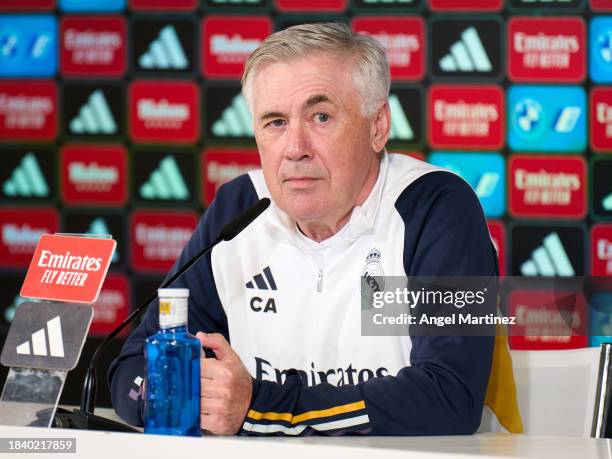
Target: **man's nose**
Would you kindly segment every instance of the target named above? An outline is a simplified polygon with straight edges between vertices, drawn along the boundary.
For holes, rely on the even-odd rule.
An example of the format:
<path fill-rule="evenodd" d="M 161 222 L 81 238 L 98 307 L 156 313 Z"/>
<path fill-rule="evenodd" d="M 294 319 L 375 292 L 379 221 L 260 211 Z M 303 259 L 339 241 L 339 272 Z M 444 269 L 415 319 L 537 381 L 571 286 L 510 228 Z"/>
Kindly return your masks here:
<path fill-rule="evenodd" d="M 308 135 L 303 125 L 299 123 L 294 123 L 289 125 L 286 132 L 286 136 L 285 156 L 291 160 L 300 160 L 312 157 L 309 142 Z"/>

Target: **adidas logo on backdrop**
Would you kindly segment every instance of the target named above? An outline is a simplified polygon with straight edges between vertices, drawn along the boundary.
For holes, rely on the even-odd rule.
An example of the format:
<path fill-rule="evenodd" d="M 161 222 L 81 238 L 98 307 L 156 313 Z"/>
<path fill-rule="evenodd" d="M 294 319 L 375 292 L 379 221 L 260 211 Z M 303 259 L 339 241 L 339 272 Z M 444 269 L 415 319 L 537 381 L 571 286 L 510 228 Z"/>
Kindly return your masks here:
<path fill-rule="evenodd" d="M 71 120 L 69 126 L 71 133 L 76 134 L 115 134 L 117 131 L 117 126 L 103 93 L 100 89 L 96 89 L 88 99 L 87 103 L 79 109 L 79 114 Z"/>
<path fill-rule="evenodd" d="M 434 19 L 431 24 L 431 73 L 433 77 L 474 78 L 497 78 L 502 76 L 502 23 L 496 19 L 477 19 L 470 21 L 455 19 Z"/>
<path fill-rule="evenodd" d="M 545 238 L 542 245 L 535 249 L 532 253 L 532 257 L 521 265 L 521 274 L 525 276 L 573 276 L 575 272 L 565 250 L 557 233 L 553 232 Z"/>
<path fill-rule="evenodd" d="M 141 185 L 140 190 L 141 197 L 145 199 L 174 199 L 183 200 L 189 198 L 189 191 L 186 186 L 180 171 L 173 156 L 169 155 L 162 159 L 158 168 L 151 173 L 148 181 Z"/>
<path fill-rule="evenodd" d="M 24 156 L 20 164 L 13 171 L 9 179 L 4 182 L 3 187 L 3 191 L 5 195 L 13 197 L 17 196 L 24 197 L 44 197 L 49 195 L 49 188 L 41 170 L 34 154 L 30 152 Z"/>
<path fill-rule="evenodd" d="M 95 83 L 83 82 L 81 83 L 69 83 L 64 86 L 62 95 L 64 112 L 61 117 L 61 123 L 63 127 L 63 131 L 66 136 L 86 138 L 113 137 L 120 137 L 123 133 L 124 115 L 124 104 L 123 85 L 119 83 Z"/>
<path fill-rule="evenodd" d="M 139 65 L 144 69 L 152 69 L 156 68 L 165 69 L 171 68 L 176 69 L 187 69 L 189 62 L 182 48 L 175 30 L 172 25 L 168 25 L 161 30 L 158 38 L 151 43 L 147 52 L 139 58 Z"/>
<path fill-rule="evenodd" d="M 197 38 L 195 22 L 190 19 L 177 17 L 168 19 L 148 18 L 138 18 L 133 20 L 131 40 L 132 50 L 131 65 L 135 72 L 150 73 L 190 73 L 194 71 L 196 62 L 195 49 L 195 42 Z"/>
<path fill-rule="evenodd" d="M 470 27 L 461 34 L 461 39 L 453 44 L 450 49 L 450 53 L 439 60 L 439 65 L 442 70 L 450 72 L 460 71 L 461 72 L 471 72 L 475 71 L 482 72 L 491 72 L 492 66 L 478 34 L 474 27 Z"/>

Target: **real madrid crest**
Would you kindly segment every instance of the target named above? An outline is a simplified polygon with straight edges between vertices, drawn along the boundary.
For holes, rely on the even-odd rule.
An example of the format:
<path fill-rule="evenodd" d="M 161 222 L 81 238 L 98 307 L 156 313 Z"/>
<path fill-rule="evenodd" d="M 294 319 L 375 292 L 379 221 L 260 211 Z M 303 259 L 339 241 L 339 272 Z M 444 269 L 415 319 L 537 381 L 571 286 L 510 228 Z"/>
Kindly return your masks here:
<path fill-rule="evenodd" d="M 374 292 L 384 291 L 384 272 L 380 262 L 382 257 L 381 253 L 376 247 L 367 254 L 365 266 L 361 274 L 361 289 L 362 297 L 367 300 L 368 305 L 372 303 Z"/>

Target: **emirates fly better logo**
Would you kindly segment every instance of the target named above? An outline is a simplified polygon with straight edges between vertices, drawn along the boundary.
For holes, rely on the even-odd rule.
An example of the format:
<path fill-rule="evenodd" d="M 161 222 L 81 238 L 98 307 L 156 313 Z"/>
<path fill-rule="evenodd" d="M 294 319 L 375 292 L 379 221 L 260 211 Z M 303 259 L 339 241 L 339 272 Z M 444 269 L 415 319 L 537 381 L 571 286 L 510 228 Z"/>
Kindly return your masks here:
<path fill-rule="evenodd" d="M 509 49 L 508 64 L 510 78 L 516 81 L 544 81 L 579 82 L 583 80 L 586 72 L 586 54 L 585 50 L 586 28 L 583 20 L 579 18 L 511 18 L 508 24 L 508 39 Z"/>
<path fill-rule="evenodd" d="M 53 140 L 57 132 L 57 90 L 55 84 L 49 81 L 34 82 L 10 81 L 0 82 L 0 140 Z"/>
<path fill-rule="evenodd" d="M 129 283 L 126 275 L 109 273 L 106 278 L 103 285 L 97 301 L 92 305 L 94 310 L 94 315 L 90 330 L 90 334 L 100 336 L 104 336 L 110 333 L 127 317 L 130 306 L 129 295 Z"/>
<path fill-rule="evenodd" d="M 483 149 L 498 149 L 503 146 L 504 138 L 504 101 L 502 87 L 494 86 L 458 86 L 434 85 L 430 87 L 429 96 L 429 142 L 434 148 L 454 148 L 477 147 Z"/>
<path fill-rule="evenodd" d="M 354 19 L 352 25 L 354 32 L 369 34 L 379 41 L 385 49 L 389 63 L 392 80 L 419 80 L 424 76 L 425 48 L 425 27 L 424 22 L 421 18 L 411 17 L 371 16 L 362 16 Z"/>
<path fill-rule="evenodd" d="M 586 164 L 584 158 L 580 156 L 540 155 L 516 155 L 511 157 L 509 166 L 511 177 L 510 211 L 513 215 L 521 217 L 572 218 L 583 218 L 586 212 Z"/>
<path fill-rule="evenodd" d="M 132 215 L 131 224 L 131 255 L 132 265 L 135 270 L 142 271 L 166 273 L 171 267 L 180 254 L 183 248 L 190 238 L 197 224 L 197 215 L 192 212 L 169 212 L 137 211 Z"/>
<path fill-rule="evenodd" d="M 201 159 L 202 172 L 201 176 L 205 178 L 203 189 L 203 202 L 207 204 L 211 203 L 214 198 L 216 193 L 221 185 L 249 171 L 260 168 L 260 160 L 259 155 L 256 150 L 244 149 L 210 149 L 203 152 Z"/>
<path fill-rule="evenodd" d="M 201 47 L 203 54 L 201 71 L 206 77 L 215 78 L 233 78 L 237 79 L 241 77 L 244 65 L 248 57 L 272 31 L 272 23 L 269 17 L 246 16 L 208 16 L 202 20 L 202 42 Z"/>
<path fill-rule="evenodd" d="M 62 19 L 61 28 L 62 45 L 61 52 L 61 66 L 63 74 L 69 76 L 84 76 L 89 75 L 112 76 L 121 76 L 125 70 L 126 47 L 126 29 L 124 17 L 116 16 L 102 16 L 98 17 L 84 16 L 67 16 Z"/>
<path fill-rule="evenodd" d="M 194 143 L 199 134 L 199 90 L 195 83 L 183 82 L 137 81 L 132 84 L 129 90 L 130 122 L 130 133 L 133 140 L 137 142 L 153 142 L 162 141 L 174 143 Z"/>

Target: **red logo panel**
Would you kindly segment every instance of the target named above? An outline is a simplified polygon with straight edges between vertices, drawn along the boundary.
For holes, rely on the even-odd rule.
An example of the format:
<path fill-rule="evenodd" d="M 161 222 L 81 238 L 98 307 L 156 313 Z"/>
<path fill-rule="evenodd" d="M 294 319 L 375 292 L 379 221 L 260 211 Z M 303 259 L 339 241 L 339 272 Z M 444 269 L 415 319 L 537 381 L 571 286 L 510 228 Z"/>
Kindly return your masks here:
<path fill-rule="evenodd" d="M 126 30 L 125 19 L 120 16 L 65 16 L 61 22 L 61 65 L 62 73 L 67 76 L 86 76 L 90 75 L 103 76 L 120 76 L 125 72 L 126 50 Z"/>
<path fill-rule="evenodd" d="M 110 333 L 122 322 L 127 318 L 130 308 L 130 294 L 129 283 L 125 275 L 109 273 L 102 287 L 97 301 L 93 303 L 94 315 L 92 323 L 89 331 L 90 335 L 106 336 Z M 128 334 L 128 327 L 121 332 L 122 336 Z"/>
<path fill-rule="evenodd" d="M 360 33 L 365 33 L 375 38 L 384 46 L 390 66 L 391 80 L 419 80 L 423 78 L 425 69 L 426 42 L 424 21 L 417 17 L 393 17 L 389 16 L 367 17 L 356 17 L 352 23 L 353 31 Z"/>
<path fill-rule="evenodd" d="M 497 11 L 501 9 L 502 5 L 502 0 L 429 0 L 429 8 L 434 11 Z"/>
<path fill-rule="evenodd" d="M 601 151 L 612 151 L 612 87 L 597 87 L 591 91 L 590 103 L 591 141 L 593 149 Z"/>
<path fill-rule="evenodd" d="M 520 17 L 510 19 L 508 25 L 508 67 L 509 77 L 515 81 L 535 82 L 542 81 L 565 82 L 579 82 L 584 79 L 586 71 L 586 47 L 585 43 L 586 27 L 584 21 L 580 18 L 532 18 Z"/>
<path fill-rule="evenodd" d="M 59 218 L 56 209 L 28 208 L 4 208 L 0 209 L 0 230 L 1 234 L 0 247 L 0 267 L 24 268 L 28 266 L 40 237 L 45 234 L 49 234 L 57 232 L 59 228 Z"/>
<path fill-rule="evenodd" d="M 175 11 L 193 11 L 196 7 L 196 0 L 130 0 L 130 9 L 135 10 L 158 11 L 164 11 L 168 10 Z"/>
<path fill-rule="evenodd" d="M 132 139 L 137 142 L 188 143 L 194 143 L 199 135 L 199 87 L 193 82 L 145 81 L 138 81 L 131 84 L 129 89 L 130 125 L 130 131 Z"/>
<path fill-rule="evenodd" d="M 591 8 L 592 9 L 596 11 L 612 11 L 612 2 L 609 1 L 611 0 L 590 0 L 590 4 Z"/>
<path fill-rule="evenodd" d="M 493 221 L 488 221 L 488 226 L 491 238 L 497 252 L 498 256 L 498 260 L 499 276 L 506 276 L 506 259 L 505 255 L 506 249 L 506 233 L 504 225 L 501 221 L 495 221 L 491 220 Z"/>
<path fill-rule="evenodd" d="M 34 140 L 49 141 L 55 139 L 57 131 L 57 89 L 55 83 L 48 81 L 1 81 L 0 86 L 0 140 L 24 140 L 29 141 Z"/>
<path fill-rule="evenodd" d="M 198 216 L 193 212 L 136 211 L 132 214 L 130 231 L 131 243 L 131 253 L 132 265 L 135 270 L 166 273 L 172 266 L 191 236 L 197 224 Z"/>
<path fill-rule="evenodd" d="M 260 168 L 260 159 L 259 155 L 255 149 L 208 149 L 203 152 L 201 158 L 202 176 L 205 182 L 203 189 L 203 202 L 207 205 L 211 203 L 214 198 L 217 191 L 221 185 L 251 170 Z"/>
<path fill-rule="evenodd" d="M 36 11 L 45 10 L 49 10 L 54 8 L 55 4 L 55 0 L 3 0 L 0 3 L 0 10 L 38 10 Z"/>
<path fill-rule="evenodd" d="M 123 205 L 127 197 L 127 154 L 123 146 L 117 146 L 75 145 L 62 148 L 60 155 L 62 189 L 61 193 L 64 203 L 72 205 L 86 204 L 105 205 Z"/>
<path fill-rule="evenodd" d="M 512 349 L 523 350 L 543 350 L 568 349 L 586 347 L 588 342 L 587 329 L 587 310 L 586 301 L 582 295 L 576 296 L 574 292 L 569 292 L 565 295 L 558 291 L 540 291 L 519 290 L 511 292 L 509 299 L 509 317 L 516 317 L 516 325 L 510 325 L 509 332 L 509 344 Z"/>
<path fill-rule="evenodd" d="M 311 11 L 322 12 L 340 12 L 346 10 L 347 6 L 348 0 L 275 0 L 276 9 L 280 11 L 293 12 L 307 12 Z"/>
<path fill-rule="evenodd" d="M 612 224 L 600 224 L 593 226 L 591 232 L 591 274 L 594 276 L 612 276 Z"/>
<path fill-rule="evenodd" d="M 504 143 L 505 116 L 504 95 L 501 87 L 490 85 L 477 86 L 459 85 L 455 86 L 447 85 L 431 85 L 429 92 L 428 119 L 432 121 L 428 125 L 429 142 L 433 148 L 464 148 L 493 150 L 501 148 Z"/>
<path fill-rule="evenodd" d="M 510 180 L 510 211 L 514 216 L 525 217 L 536 217 L 559 218 L 563 217 L 580 219 L 586 215 L 586 166 L 585 159 L 580 156 L 544 155 L 515 155 L 510 158 L 509 164 Z"/>
<path fill-rule="evenodd" d="M 271 18 L 261 16 L 210 16 L 204 18 L 202 22 L 202 38 L 201 49 L 204 54 L 201 60 L 202 64 L 202 72 L 206 77 L 219 78 L 241 78 L 244 66 L 248 57 L 273 30 Z"/>
<path fill-rule="evenodd" d="M 23 297 L 82 303 L 93 303 L 97 298 L 108 269 L 112 255 L 116 247 L 116 242 L 112 239 L 47 234 L 41 237 L 29 267 L 20 293 Z"/>

